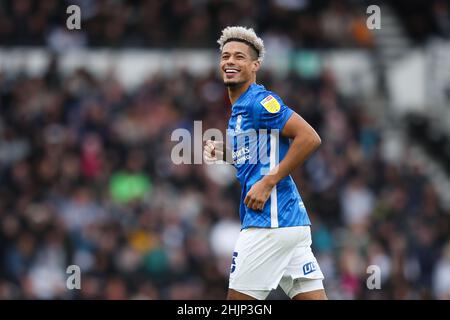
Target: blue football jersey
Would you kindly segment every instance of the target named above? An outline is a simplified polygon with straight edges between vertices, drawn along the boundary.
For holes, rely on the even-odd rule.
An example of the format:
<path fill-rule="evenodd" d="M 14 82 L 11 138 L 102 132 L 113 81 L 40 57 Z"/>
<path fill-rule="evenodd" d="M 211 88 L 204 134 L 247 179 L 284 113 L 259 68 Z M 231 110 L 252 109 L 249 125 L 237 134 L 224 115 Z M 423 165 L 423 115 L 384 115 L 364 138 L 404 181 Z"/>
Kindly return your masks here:
<path fill-rule="evenodd" d="M 264 86 L 253 83 L 238 99 L 232 106 L 232 111 L 227 130 L 227 145 L 232 151 L 234 165 L 237 170 L 237 176 L 242 188 L 240 204 L 240 218 L 243 229 L 250 227 L 272 228 L 311 225 L 307 212 L 295 183 L 290 175 L 282 179 L 273 189 L 262 211 L 256 211 L 249 208 L 245 205 L 244 200 L 251 187 L 280 162 L 286 154 L 290 145 L 290 139 L 281 136 L 281 131 L 293 112 L 276 94 L 265 89 Z"/>

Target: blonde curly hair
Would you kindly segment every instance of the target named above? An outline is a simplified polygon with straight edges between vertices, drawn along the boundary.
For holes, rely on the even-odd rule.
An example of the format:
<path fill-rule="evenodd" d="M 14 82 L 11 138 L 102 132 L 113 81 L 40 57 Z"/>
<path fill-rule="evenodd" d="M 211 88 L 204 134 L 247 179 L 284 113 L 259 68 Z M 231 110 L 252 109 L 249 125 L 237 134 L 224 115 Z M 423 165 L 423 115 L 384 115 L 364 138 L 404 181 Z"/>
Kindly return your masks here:
<path fill-rule="evenodd" d="M 221 36 L 217 42 L 220 46 L 220 51 L 222 51 L 225 44 L 230 41 L 239 41 L 243 42 L 247 44 L 251 47 L 257 52 L 258 59 L 259 63 L 263 61 L 265 54 L 265 49 L 264 44 L 262 39 L 258 37 L 253 29 L 240 26 L 229 26 L 222 30 Z"/>

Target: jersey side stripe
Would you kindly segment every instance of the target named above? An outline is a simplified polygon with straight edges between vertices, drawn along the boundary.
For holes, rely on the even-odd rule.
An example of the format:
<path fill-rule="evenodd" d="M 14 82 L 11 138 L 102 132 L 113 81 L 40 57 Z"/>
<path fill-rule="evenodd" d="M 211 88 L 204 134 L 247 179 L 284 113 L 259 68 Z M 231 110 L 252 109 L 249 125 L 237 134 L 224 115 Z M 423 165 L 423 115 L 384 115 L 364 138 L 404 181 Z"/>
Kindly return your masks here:
<path fill-rule="evenodd" d="M 278 228 L 278 214 L 277 191 L 277 186 L 275 185 L 271 192 L 270 199 L 271 203 L 270 207 L 271 221 L 271 228 Z M 278 131 L 270 133 L 270 171 L 275 167 L 277 163 L 278 145 Z"/>

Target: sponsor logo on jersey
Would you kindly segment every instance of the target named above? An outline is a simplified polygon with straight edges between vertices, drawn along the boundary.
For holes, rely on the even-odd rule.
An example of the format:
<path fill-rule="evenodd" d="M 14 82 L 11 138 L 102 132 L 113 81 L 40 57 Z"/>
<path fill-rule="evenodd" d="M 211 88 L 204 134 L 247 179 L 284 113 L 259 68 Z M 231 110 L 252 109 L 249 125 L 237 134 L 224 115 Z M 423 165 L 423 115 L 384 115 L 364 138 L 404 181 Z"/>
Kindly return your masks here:
<path fill-rule="evenodd" d="M 238 164 L 242 164 L 251 159 L 250 151 L 249 147 L 243 147 L 234 152 L 233 150 L 232 155 L 234 163 Z"/>

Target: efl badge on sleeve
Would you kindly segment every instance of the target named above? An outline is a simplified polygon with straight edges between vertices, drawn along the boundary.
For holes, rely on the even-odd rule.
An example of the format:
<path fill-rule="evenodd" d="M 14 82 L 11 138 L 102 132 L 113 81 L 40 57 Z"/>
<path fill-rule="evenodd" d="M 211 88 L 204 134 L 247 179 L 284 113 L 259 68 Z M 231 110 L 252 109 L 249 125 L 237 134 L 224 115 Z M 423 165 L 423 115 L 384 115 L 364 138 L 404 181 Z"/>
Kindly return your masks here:
<path fill-rule="evenodd" d="M 276 98 L 271 95 L 268 96 L 260 102 L 267 111 L 271 113 L 277 113 L 280 109 L 280 105 Z"/>

